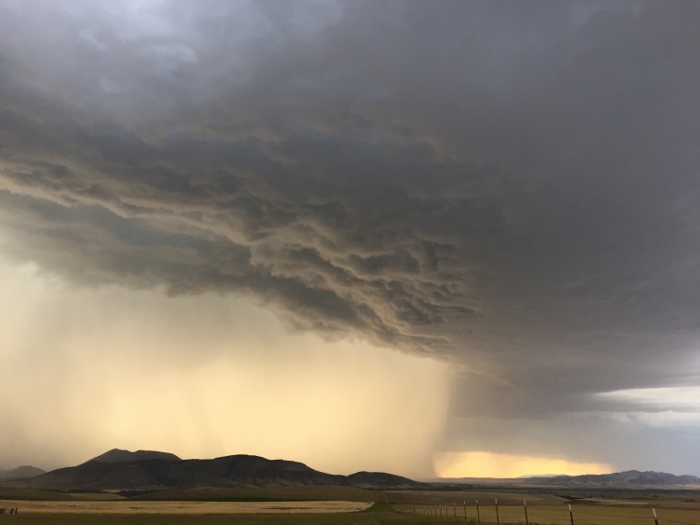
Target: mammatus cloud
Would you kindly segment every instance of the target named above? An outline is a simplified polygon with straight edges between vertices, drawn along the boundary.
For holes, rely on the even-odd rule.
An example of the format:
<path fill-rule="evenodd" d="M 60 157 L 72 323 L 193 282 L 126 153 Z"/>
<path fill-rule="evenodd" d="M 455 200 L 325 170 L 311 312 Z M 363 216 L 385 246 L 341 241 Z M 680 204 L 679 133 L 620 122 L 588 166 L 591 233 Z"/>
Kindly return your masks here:
<path fill-rule="evenodd" d="M 294 327 L 332 337 L 357 336 L 371 344 L 432 356 L 453 365 L 462 378 L 452 393 L 452 414 L 464 418 L 540 418 L 557 427 L 572 413 L 604 416 L 629 409 L 596 394 L 637 388 L 697 384 L 697 226 L 698 106 L 699 102 L 695 2 L 574 2 L 543 6 L 513 2 L 322 2 L 312 10 L 303 3 L 126 3 L 74 2 L 60 6 L 7 1 L 0 11 L 0 223 L 5 241 L 1 253 L 18 264 L 26 262 L 92 288 L 113 284 L 135 290 L 159 290 L 171 295 L 234 294 L 273 309 Z M 477 447 L 478 433 L 456 422 L 443 447 Z M 581 463 L 597 460 L 603 446 L 586 433 Z M 533 455 L 535 440 L 521 439 L 522 451 L 505 442 L 497 452 Z M 577 454 L 561 444 L 562 455 Z"/>

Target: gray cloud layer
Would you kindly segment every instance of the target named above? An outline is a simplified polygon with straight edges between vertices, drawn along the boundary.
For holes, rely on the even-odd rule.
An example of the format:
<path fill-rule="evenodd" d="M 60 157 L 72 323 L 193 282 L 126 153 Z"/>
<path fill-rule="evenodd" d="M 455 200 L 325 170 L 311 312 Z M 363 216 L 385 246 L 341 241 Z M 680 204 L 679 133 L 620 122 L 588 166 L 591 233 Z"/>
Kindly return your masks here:
<path fill-rule="evenodd" d="M 590 393 L 646 386 L 698 384 L 697 343 L 700 299 L 698 227 L 700 74 L 696 65 L 700 44 L 696 36 L 700 8 L 696 2 L 324 2 L 312 9 L 305 3 L 103 3 L 75 1 L 64 5 L 5 1 L 0 8 L 0 222 L 8 239 L 1 252 L 89 285 L 115 283 L 134 288 L 164 288 L 169 293 L 243 293 L 275 308 L 298 327 L 333 334 L 355 333 L 375 343 L 436 355 L 463 367 L 463 380 L 454 400 L 455 414 L 544 414 L 601 408 Z"/>

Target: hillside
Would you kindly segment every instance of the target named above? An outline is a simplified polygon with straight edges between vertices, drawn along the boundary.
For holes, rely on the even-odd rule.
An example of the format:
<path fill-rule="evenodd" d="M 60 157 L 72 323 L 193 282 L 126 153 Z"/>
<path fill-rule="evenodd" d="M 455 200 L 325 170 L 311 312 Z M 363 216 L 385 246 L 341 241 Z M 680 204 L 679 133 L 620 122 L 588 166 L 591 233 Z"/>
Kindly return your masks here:
<path fill-rule="evenodd" d="M 667 473 L 650 471 L 642 472 L 635 470 L 627 471 L 608 474 L 596 475 L 567 476 L 535 477 L 528 478 L 520 481 L 527 485 L 583 487 L 624 488 L 631 487 L 700 486 L 700 477 L 685 475 L 679 476 Z"/>
<path fill-rule="evenodd" d="M 523 477 L 517 478 L 457 478 L 437 480 L 433 480 L 433 485 L 444 488 L 449 486 L 459 488 L 478 486 L 521 488 L 533 488 L 602 489 L 623 489 L 644 490 L 648 489 L 689 490 L 700 490 L 700 477 L 688 475 L 675 475 L 667 473 L 650 471 L 642 472 L 634 470 L 608 474 L 570 476 L 564 475 Z"/>
<path fill-rule="evenodd" d="M 236 455 L 207 460 L 183 460 L 171 454 L 152 451 L 129 452 L 115 449 L 79 465 L 55 470 L 32 478 L 5 483 L 5 486 L 67 491 L 144 491 L 209 487 L 281 487 L 318 485 L 380 489 L 423 488 L 424 484 L 405 478 L 384 473 L 361 472 L 350 476 L 333 475 L 317 471 L 301 463 L 281 460 L 269 460 L 258 456 Z"/>
<path fill-rule="evenodd" d="M 113 463 L 117 463 L 135 461 L 141 460 L 158 459 L 173 461 L 182 461 L 179 457 L 171 453 L 146 450 L 129 451 L 115 448 L 90 460 L 94 462 Z"/>
<path fill-rule="evenodd" d="M 5 470 L 0 470 L 0 480 L 14 480 L 33 477 L 45 473 L 45 471 L 36 467 L 24 465 L 13 469 Z"/>

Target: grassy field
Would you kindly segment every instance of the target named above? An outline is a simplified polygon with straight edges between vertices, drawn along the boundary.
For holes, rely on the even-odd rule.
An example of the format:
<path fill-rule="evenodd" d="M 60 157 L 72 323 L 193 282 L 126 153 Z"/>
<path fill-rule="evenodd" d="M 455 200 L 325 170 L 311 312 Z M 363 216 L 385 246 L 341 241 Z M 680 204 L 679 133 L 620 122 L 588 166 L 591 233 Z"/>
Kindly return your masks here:
<path fill-rule="evenodd" d="M 0 516 L 3 520 L 8 519 L 13 525 L 374 525 L 377 521 L 372 517 L 368 516 L 364 517 L 353 514 L 340 514 L 338 515 L 304 515 L 268 516 L 126 516 L 52 515 L 31 515 L 11 517 Z"/>
<path fill-rule="evenodd" d="M 94 501 L 96 495 L 55 494 L 54 501 L 34 501 L 28 500 L 0 501 L 0 507 L 18 507 L 18 516 L 0 516 L 0 521 L 16 525 L 271 525 L 403 525 L 477 524 L 476 498 L 480 500 L 479 513 L 481 525 L 497 524 L 494 496 L 499 500 L 499 521 L 501 525 L 524 524 L 526 519 L 521 499 L 528 499 L 528 520 L 530 525 L 571 525 L 567 499 L 551 494 L 528 494 L 497 491 L 367 491 L 334 487 L 298 487 L 279 489 L 213 489 L 209 491 L 189 491 L 190 500 L 167 500 L 176 494 L 159 494 L 161 499 L 130 498 L 114 501 Z M 573 502 L 574 525 L 654 525 L 652 506 L 656 507 L 660 525 L 700 525 L 700 499 L 697 494 L 689 496 L 647 497 L 636 496 L 629 499 L 581 499 Z M 369 496 L 380 502 L 367 507 Z M 345 502 L 331 498 L 345 495 Z M 24 496 L 38 497 L 42 494 L 32 493 Z M 213 501 L 203 501 L 210 495 Z"/>
<path fill-rule="evenodd" d="M 492 500 L 489 505 L 480 505 L 478 515 L 476 505 L 460 506 L 447 506 L 440 509 L 433 506 L 416 506 L 400 505 L 395 508 L 402 513 L 415 513 L 420 516 L 427 516 L 426 523 L 477 523 L 479 517 L 481 524 L 496 524 L 498 519 L 501 524 L 525 524 L 525 511 L 522 505 L 499 505 L 497 519 L 496 508 Z M 630 525 L 643 524 L 654 525 L 652 506 L 647 502 L 635 502 L 635 504 L 576 504 L 571 507 L 575 525 Z M 527 505 L 528 521 L 530 525 L 570 525 L 571 519 L 567 505 Z M 700 505 L 696 504 L 694 506 L 668 507 L 656 507 L 659 525 L 700 525 Z"/>
<path fill-rule="evenodd" d="M 202 488 L 183 490 L 170 490 L 148 493 L 130 498 L 130 500 L 155 501 L 240 501 L 244 502 L 291 501 L 352 501 L 369 503 L 383 498 L 383 494 L 376 491 L 366 490 L 348 487 L 326 486 L 295 486 L 291 487 L 249 488 Z"/>
<path fill-rule="evenodd" d="M 543 505 L 559 505 L 568 501 L 562 497 L 550 494 L 521 494 L 512 492 L 475 490 L 465 491 L 412 491 L 387 491 L 382 493 L 382 499 L 393 504 L 402 505 L 458 505 L 466 501 L 468 505 L 473 505 L 476 499 L 487 505 L 492 505 L 496 498 L 501 505 L 521 505 L 523 500 L 527 499 L 528 503 Z"/>
<path fill-rule="evenodd" d="M 253 515 L 203 516 L 143 515 L 126 516 L 122 515 L 36 515 L 0 516 L 1 520 L 7 520 L 16 525 L 175 525 L 357 525 L 432 525 L 466 523 L 472 525 L 476 524 L 476 514 L 468 513 L 466 521 L 463 514 L 454 519 L 451 514 L 449 519 L 431 517 L 393 512 L 385 507 L 364 512 L 336 514 L 296 515 Z M 617 508 L 613 507 L 602 512 L 601 509 L 574 509 L 575 525 L 605 525 L 646 524 L 653 525 L 652 513 L 640 512 L 645 509 Z M 529 510 L 529 525 L 571 525 L 567 509 L 533 508 Z M 675 510 L 662 512 L 659 516 L 659 523 L 663 525 L 700 524 L 700 511 Z M 525 524 L 522 508 L 504 507 L 500 509 L 500 522 L 502 524 Z M 496 516 L 487 512 L 481 515 L 481 525 L 491 525 L 496 523 Z"/>
<path fill-rule="evenodd" d="M 6 500 L 0 502 L 0 508 L 20 508 L 22 515 L 51 514 L 49 515 L 74 514 L 112 515 L 118 514 L 131 515 L 231 515 L 254 514 L 321 514 L 357 512 L 366 509 L 370 504 L 362 502 L 332 501 L 286 501 L 264 502 L 174 501 L 133 501 L 129 500 L 115 501 L 18 501 Z"/>

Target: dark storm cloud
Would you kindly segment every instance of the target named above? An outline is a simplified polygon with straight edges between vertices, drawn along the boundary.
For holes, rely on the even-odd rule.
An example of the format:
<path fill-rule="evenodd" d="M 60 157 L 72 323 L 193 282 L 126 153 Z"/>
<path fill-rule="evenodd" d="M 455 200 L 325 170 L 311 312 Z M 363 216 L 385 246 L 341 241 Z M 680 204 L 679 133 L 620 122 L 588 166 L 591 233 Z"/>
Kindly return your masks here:
<path fill-rule="evenodd" d="M 358 334 L 374 342 L 438 354 L 463 366 L 464 376 L 456 410 L 554 412 L 592 407 L 590 393 L 645 385 L 693 383 L 699 370 L 692 360 L 700 310 L 698 225 L 700 72 L 695 65 L 700 49 L 696 32 L 700 9 L 695 2 L 503 2 L 324 2 L 313 12 L 300 3 L 201 3 L 109 5 L 91 2 L 48 5 L 11 1 L 2 8 L 0 64 L 1 213 L 9 242 L 2 252 L 89 284 L 118 283 L 137 288 L 161 286 L 171 293 L 238 292 L 273 305 L 302 329 Z"/>

